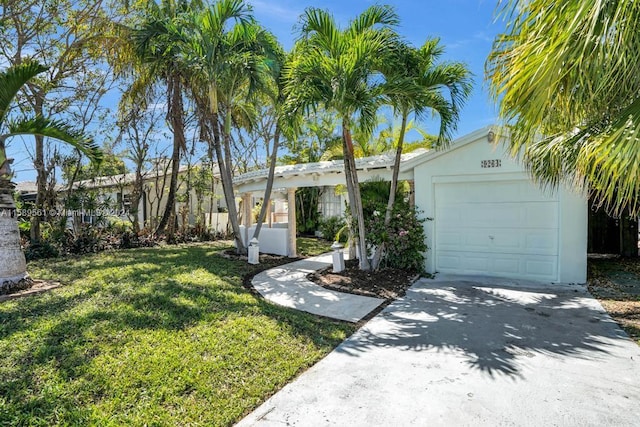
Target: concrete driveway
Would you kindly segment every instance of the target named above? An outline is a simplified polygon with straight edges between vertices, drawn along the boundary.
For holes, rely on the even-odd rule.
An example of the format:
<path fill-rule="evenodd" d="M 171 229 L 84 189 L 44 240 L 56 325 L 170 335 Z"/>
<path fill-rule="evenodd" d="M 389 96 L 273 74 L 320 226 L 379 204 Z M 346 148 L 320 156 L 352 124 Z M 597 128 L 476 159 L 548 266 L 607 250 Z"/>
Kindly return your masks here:
<path fill-rule="evenodd" d="M 449 276 L 431 280 L 424 279 L 415 284 L 404 298 L 393 303 L 325 358 L 275 395 L 242 421 L 238 425 L 349 426 L 405 425 L 488 426 L 502 425 L 527 426 L 549 425 L 566 426 L 637 426 L 640 422 L 640 348 L 625 335 L 582 286 L 544 285 L 506 280 Z"/>

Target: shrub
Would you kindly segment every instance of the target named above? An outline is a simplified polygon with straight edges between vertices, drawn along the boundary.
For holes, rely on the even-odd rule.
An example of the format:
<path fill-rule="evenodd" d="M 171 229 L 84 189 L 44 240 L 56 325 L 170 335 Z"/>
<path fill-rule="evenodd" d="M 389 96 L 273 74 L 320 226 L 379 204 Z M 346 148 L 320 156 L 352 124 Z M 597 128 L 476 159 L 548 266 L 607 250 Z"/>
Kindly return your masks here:
<path fill-rule="evenodd" d="M 69 253 L 76 254 L 93 253 L 101 251 L 99 250 L 104 250 L 105 246 L 102 236 L 102 229 L 83 224 L 76 233 L 72 233 L 70 237 L 67 249 Z"/>
<path fill-rule="evenodd" d="M 33 244 L 29 244 L 24 250 L 25 257 L 27 261 L 35 260 L 37 259 L 54 258 L 59 256 L 59 252 L 57 248 L 52 244 L 46 241 L 42 241 Z"/>
<path fill-rule="evenodd" d="M 425 238 L 423 224 L 425 220 L 419 218 L 415 209 L 409 208 L 401 208 L 395 207 L 389 227 L 384 227 L 384 211 L 374 211 L 373 215 L 366 219 L 367 239 L 372 248 L 385 243 L 386 247 L 380 266 L 384 267 L 395 268 L 424 272 L 424 254 L 428 248 L 425 242 Z"/>
<path fill-rule="evenodd" d="M 335 241 L 337 234 L 346 226 L 346 222 L 343 217 L 338 216 L 334 216 L 328 218 L 322 219 L 319 224 L 319 230 L 325 240 Z M 343 231 L 344 232 L 340 233 L 339 240 L 343 243 L 347 241 L 348 233 Z"/>
<path fill-rule="evenodd" d="M 383 226 L 390 188 L 390 182 L 374 179 L 361 184 L 361 191 L 368 249 L 372 252 L 381 245 L 385 243 L 386 247 L 381 260 L 380 267 L 396 268 L 424 272 L 424 253 L 428 250 L 425 240 L 423 224 L 424 220 L 419 218 L 414 208 L 410 206 L 406 191 L 406 185 L 399 185 L 392 214 L 391 221 L 388 227 Z"/>

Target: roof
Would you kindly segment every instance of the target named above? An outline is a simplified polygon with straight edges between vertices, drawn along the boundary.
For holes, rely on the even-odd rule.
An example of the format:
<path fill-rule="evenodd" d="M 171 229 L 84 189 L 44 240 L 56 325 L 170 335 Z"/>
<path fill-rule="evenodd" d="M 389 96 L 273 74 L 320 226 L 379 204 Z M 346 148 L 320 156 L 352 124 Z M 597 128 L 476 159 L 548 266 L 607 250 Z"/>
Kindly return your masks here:
<path fill-rule="evenodd" d="M 15 191 L 21 194 L 29 194 L 33 193 L 33 194 L 37 193 L 37 185 L 35 181 L 21 181 L 23 182 L 18 182 L 15 187 Z"/>
<path fill-rule="evenodd" d="M 344 163 L 341 159 L 337 161 L 331 161 L 280 166 L 275 168 L 273 185 L 276 190 L 314 186 L 331 186 L 345 183 L 344 170 Z M 493 139 L 503 139 L 505 135 L 502 129 L 494 126 L 486 126 L 456 139 L 446 146 L 438 150 L 429 150 L 421 149 L 403 154 L 401 158 L 399 180 L 413 180 L 414 170 L 417 166 L 433 160 L 482 139 L 486 139 L 490 132 L 494 132 Z M 395 152 L 386 154 L 356 159 L 356 164 L 359 180 L 363 182 L 369 179 L 377 178 L 387 180 L 391 179 L 395 157 Z M 263 192 L 268 176 L 268 169 L 261 169 L 238 176 L 233 180 L 235 191 L 240 193 Z"/>
<path fill-rule="evenodd" d="M 318 176 L 330 173 L 340 173 L 344 171 L 344 164 L 343 160 L 334 160 L 332 161 L 326 161 L 291 165 L 277 166 L 274 172 L 274 177 L 285 178 L 302 175 L 314 175 Z M 366 171 L 376 169 L 389 169 L 393 166 L 395 158 L 395 153 L 388 153 L 386 154 L 355 159 L 356 169 Z M 266 179 L 268 173 L 268 169 L 261 169 L 240 175 L 233 180 L 234 185 L 239 185 L 245 183 Z M 402 154 L 401 163 L 426 155 L 429 151 L 425 149 L 419 149 L 408 153 Z"/>
<path fill-rule="evenodd" d="M 122 174 L 110 176 L 105 176 L 79 181 L 74 184 L 74 188 L 84 187 L 85 188 L 105 188 L 131 184 L 135 183 L 135 173 L 125 173 L 127 174 Z M 143 180 L 153 179 L 157 177 L 165 176 L 165 170 L 160 170 L 157 175 L 155 170 L 142 171 Z M 181 166 L 179 169 L 179 173 L 187 172 L 189 168 L 188 166 Z M 166 170 L 166 175 L 171 175 L 171 168 Z"/>

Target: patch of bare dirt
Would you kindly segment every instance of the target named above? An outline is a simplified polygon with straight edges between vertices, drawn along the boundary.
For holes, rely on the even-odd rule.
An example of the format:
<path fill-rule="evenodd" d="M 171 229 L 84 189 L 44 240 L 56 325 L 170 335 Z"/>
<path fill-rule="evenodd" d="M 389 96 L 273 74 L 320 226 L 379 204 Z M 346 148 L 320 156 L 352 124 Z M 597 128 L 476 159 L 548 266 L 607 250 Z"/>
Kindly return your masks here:
<path fill-rule="evenodd" d="M 341 292 L 349 293 L 380 298 L 389 301 L 397 299 L 403 296 L 407 290 L 420 275 L 415 272 L 408 271 L 397 269 L 385 269 L 374 272 L 359 270 L 357 260 L 350 260 L 345 262 L 345 270 L 339 273 L 334 273 L 331 267 L 326 268 L 309 274 L 307 278 L 313 282 L 323 287 Z"/>
<path fill-rule="evenodd" d="M 609 258 L 607 259 L 590 259 L 587 285 L 591 294 L 598 299 L 604 308 L 609 314 L 629 335 L 633 339 L 640 343 L 640 259 Z"/>

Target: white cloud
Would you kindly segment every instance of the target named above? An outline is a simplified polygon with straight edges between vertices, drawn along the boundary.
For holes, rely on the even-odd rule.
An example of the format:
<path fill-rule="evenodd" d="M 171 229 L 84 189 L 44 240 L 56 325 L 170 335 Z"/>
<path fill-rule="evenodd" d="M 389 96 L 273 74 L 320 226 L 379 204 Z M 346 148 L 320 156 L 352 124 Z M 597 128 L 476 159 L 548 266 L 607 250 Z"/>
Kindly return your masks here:
<path fill-rule="evenodd" d="M 254 0 L 249 3 L 253 6 L 255 12 L 260 15 L 264 15 L 275 19 L 281 22 L 292 23 L 296 22 L 303 11 L 294 6 L 290 6 L 287 2 L 265 1 L 261 0 Z"/>

